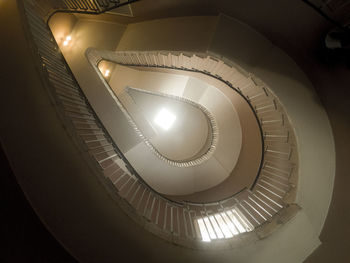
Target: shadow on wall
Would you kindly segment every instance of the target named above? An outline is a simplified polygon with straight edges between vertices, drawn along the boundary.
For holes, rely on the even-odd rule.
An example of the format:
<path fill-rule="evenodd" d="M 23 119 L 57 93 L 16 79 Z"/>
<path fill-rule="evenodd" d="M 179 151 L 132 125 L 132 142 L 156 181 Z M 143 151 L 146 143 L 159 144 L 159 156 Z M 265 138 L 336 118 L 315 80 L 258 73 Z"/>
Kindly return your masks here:
<path fill-rule="evenodd" d="M 24 195 L 17 182 L 5 155 L 2 148 L 0 148 L 0 168 L 1 174 L 0 178 L 1 192 L 0 190 L 1 200 L 5 200 L 5 204 L 2 208 L 1 227 L 2 239 L 7 241 L 3 243 L 0 259 L 1 262 L 35 262 L 39 263 L 50 262 L 58 262 L 73 263 L 77 262 L 58 242 L 49 232 L 42 223 L 33 210 Z"/>

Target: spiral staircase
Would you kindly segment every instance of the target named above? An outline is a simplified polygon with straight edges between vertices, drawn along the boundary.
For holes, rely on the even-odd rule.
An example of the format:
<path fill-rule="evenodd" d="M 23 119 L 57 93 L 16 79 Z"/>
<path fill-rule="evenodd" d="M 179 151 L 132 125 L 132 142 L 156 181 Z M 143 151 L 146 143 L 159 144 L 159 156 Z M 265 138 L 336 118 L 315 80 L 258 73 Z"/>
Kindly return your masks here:
<path fill-rule="evenodd" d="M 225 48 L 220 49 L 214 45 L 205 52 L 196 52 L 192 50 L 150 50 L 132 47 L 124 50 L 112 51 L 91 48 L 86 51 L 86 58 L 95 82 L 89 84 L 97 90 L 93 97 L 89 87 L 80 81 L 82 74 L 76 72 L 77 66 L 71 63 L 69 52 L 64 50 L 46 22 L 56 12 L 77 12 L 98 14 L 121 5 L 118 1 L 57 1 L 60 5 L 49 5 L 49 10 L 33 1 L 17 1 L 35 66 L 44 87 L 54 114 L 68 137 L 71 145 L 77 152 L 76 156 L 93 177 L 89 176 L 84 180 L 83 169 L 77 186 L 81 183 L 93 206 L 83 199 L 85 214 L 98 205 L 106 206 L 99 213 L 112 213 L 103 218 L 97 214 L 95 221 L 105 220 L 109 221 L 103 228 L 107 235 L 103 242 L 116 238 L 121 241 L 138 236 L 143 240 L 136 242 L 140 247 L 148 238 L 172 253 L 174 263 L 181 259 L 199 260 L 199 253 L 208 257 L 201 262 L 214 260 L 221 253 L 223 262 L 232 260 L 238 247 L 249 254 L 250 249 L 262 248 L 282 242 L 287 237 L 300 241 L 300 237 L 291 235 L 296 229 L 305 230 L 306 239 L 301 242 L 307 249 L 301 252 L 297 249 L 288 262 L 296 262 L 305 258 L 319 243 L 316 234 L 322 226 L 327 213 L 330 195 L 326 193 L 323 198 L 324 204 L 319 211 L 309 207 L 316 205 L 302 195 L 310 190 L 310 185 L 303 179 L 313 166 L 311 159 L 305 160 L 308 153 L 302 145 L 312 145 L 322 138 L 309 138 L 299 121 L 303 118 L 291 109 L 295 101 L 286 99 L 291 94 L 276 87 L 273 77 L 258 72 L 228 54 Z M 213 191 L 210 200 L 196 198 L 196 192 L 191 196 L 176 197 L 160 193 L 147 180 L 119 145 L 118 126 L 129 127 L 129 131 L 142 138 L 143 142 L 158 159 L 170 166 L 178 166 L 182 169 L 190 169 L 210 159 L 210 149 L 201 158 L 184 162 L 178 162 L 165 157 L 153 147 L 134 122 L 99 67 L 102 60 L 123 67 L 152 71 L 188 75 L 203 79 L 240 98 L 246 106 L 255 122 L 255 129 L 261 140 L 255 149 L 259 157 L 255 162 L 255 173 L 248 185 L 242 189 L 227 191 L 219 198 L 217 194 L 226 181 L 216 185 L 217 190 L 207 189 L 200 193 L 204 197 L 207 191 Z M 72 239 L 67 244 L 62 240 L 64 246 L 82 261 L 115 261 L 119 253 L 98 248 L 96 254 L 90 247 L 93 258 L 87 259 Z M 98 101 L 107 106 L 114 105 L 113 111 L 125 115 L 125 120 L 112 127 Z M 261 260 L 278 262 L 282 257 L 254 251 L 250 259 L 238 254 L 237 258 L 245 262 Z M 48 227 L 58 238 L 66 225 L 46 218 Z M 332 138 L 326 132 L 324 145 L 324 149 L 332 149 Z M 326 120 L 321 126 L 330 129 L 323 112 L 313 112 L 321 120 Z M 212 132 L 212 145 L 216 145 L 216 136 L 220 137 L 220 124 L 218 131 Z M 332 159 L 329 164 L 324 163 L 324 174 L 332 170 Z M 237 23 L 229 18 L 221 17 L 219 23 Z M 323 214 L 320 220 L 313 222 L 312 217 L 315 212 Z M 214 118 L 208 112 L 210 127 L 216 127 Z M 40 192 L 34 197 L 27 193 L 29 200 L 39 200 Z M 307 96 L 300 101 L 309 103 L 312 112 L 311 99 Z M 331 151 L 321 158 L 331 158 L 335 154 Z M 294 91 L 303 97 L 303 88 Z M 74 193 L 67 194 L 75 204 Z M 286 246 L 280 250 L 282 255 L 289 243 L 284 241 Z M 68 219 L 67 223 L 73 226 L 77 223 Z M 54 213 L 50 217 L 65 217 Z M 280 85 L 286 84 L 286 80 L 280 80 Z M 96 201 L 97 195 L 101 195 L 101 201 Z M 93 192 L 96 185 L 100 193 Z M 116 236 L 122 227 L 124 232 Z M 102 99 L 108 95 L 109 102 Z M 61 175 L 69 178 L 69 174 Z M 36 211 L 41 214 L 39 207 Z"/>

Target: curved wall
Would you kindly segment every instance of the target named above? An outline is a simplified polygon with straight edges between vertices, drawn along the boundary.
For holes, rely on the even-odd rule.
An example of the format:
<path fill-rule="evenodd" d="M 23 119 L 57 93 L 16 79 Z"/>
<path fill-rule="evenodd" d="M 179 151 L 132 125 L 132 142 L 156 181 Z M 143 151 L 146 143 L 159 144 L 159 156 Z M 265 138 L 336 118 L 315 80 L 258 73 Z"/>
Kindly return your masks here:
<path fill-rule="evenodd" d="M 335 173 L 335 152 L 332 132 L 326 112 L 322 107 L 310 82 L 291 58 L 261 35 L 248 26 L 227 16 L 221 15 L 215 23 L 214 33 L 208 45 L 207 52 L 234 62 L 245 72 L 251 72 L 267 84 L 280 100 L 286 111 L 294 128 L 298 145 L 299 163 L 299 178 L 296 202 L 302 207 L 302 211 L 289 223 L 297 229 L 292 242 L 296 244 L 301 240 L 307 241 L 307 246 L 299 244 L 295 249 L 295 255 L 305 258 L 310 253 L 320 244 L 318 237 L 322 229 L 328 210 L 332 195 L 334 177 Z M 116 50 L 151 50 L 156 47 L 160 50 L 183 50 L 182 44 L 166 42 L 162 47 L 160 38 L 155 32 L 164 30 L 172 23 L 176 26 L 179 17 L 148 22 L 132 24 L 128 26 Z M 290 242 L 275 244 L 288 253 Z M 154 45 L 149 44 L 144 47 L 141 40 L 146 38 L 154 40 Z M 279 232 L 282 235 L 287 234 L 284 226 Z M 194 49 L 189 38 L 189 50 Z M 200 45 L 196 51 L 202 51 L 204 45 Z M 152 26 L 152 31 L 148 28 Z M 258 253 L 266 254 L 261 251 Z"/>
<path fill-rule="evenodd" d="M 310 116 L 319 121 L 318 126 L 324 132 L 319 134 L 313 125 L 306 126 L 307 131 L 302 131 L 305 124 L 299 115 L 302 108 L 290 110 L 291 102 L 284 101 L 282 96 L 292 95 L 286 90 L 273 90 L 281 99 L 291 117 L 300 144 L 305 143 L 300 150 L 300 160 L 309 157 L 318 164 L 324 161 L 324 168 L 316 176 L 307 163 L 301 163 L 300 167 L 301 187 L 298 193 L 298 199 L 305 212 L 301 212 L 293 219 L 269 237 L 236 250 L 214 251 L 197 251 L 174 246 L 154 236 L 134 223 L 119 209 L 96 177 L 93 170 L 87 166 L 82 153 L 75 147 L 58 118 L 38 72 L 33 67 L 33 58 L 28 53 L 30 45 L 25 37 L 16 1 L 6 1 L 0 9 L 1 26 L 11 24 L 11 28 L 3 30 L 7 43 L 22 43 L 18 45 L 4 46 L 8 52 L 5 60 L 7 68 L 3 71 L 7 74 L 3 82 L 12 86 L 1 98 L 2 123 L 1 128 L 1 140 L 16 176 L 23 190 L 42 220 L 67 249 L 81 261 L 94 262 L 113 262 L 125 258 L 134 263 L 141 259 L 146 262 L 178 262 L 182 261 L 195 262 L 301 262 L 318 244 L 318 235 L 328 208 L 332 188 L 334 169 L 334 148 L 328 122 L 322 109 L 312 100 L 314 93 L 304 86 L 308 81 L 291 60 L 276 49 L 274 59 L 270 64 L 281 66 L 288 72 L 295 72 L 297 83 L 302 79 L 302 83 L 298 89 L 302 106 L 305 106 L 303 98 L 308 98 L 306 108 L 315 114 Z M 273 81 L 282 85 L 286 79 L 273 71 L 265 72 L 256 67 L 256 75 L 272 86 Z M 323 147 L 317 154 L 312 154 L 309 146 Z M 212 51 L 218 54 L 219 48 L 214 49 L 216 41 L 212 41 Z M 252 34 L 252 30 L 232 20 L 243 27 L 243 32 L 247 31 Z M 23 78 L 18 78 L 16 72 L 21 72 Z M 320 196 L 313 198 L 316 191 Z M 314 185 L 314 179 L 320 183 Z M 26 130 L 26 138 L 22 135 Z M 308 182 L 313 182 L 312 187 Z M 305 121 L 311 120 L 305 117 Z"/>
<path fill-rule="evenodd" d="M 292 59 L 266 39 L 250 28 L 236 20 L 225 16 L 221 16 L 218 24 L 218 28 L 211 44 L 209 51 L 223 56 L 235 62 L 245 70 L 252 73 L 260 78 L 269 86 L 279 99 L 288 114 L 296 135 L 299 153 L 299 181 L 296 201 L 303 208 L 318 236 L 321 232 L 329 207 L 332 195 L 335 170 L 335 151 L 332 130 L 326 113 L 309 80 Z"/>

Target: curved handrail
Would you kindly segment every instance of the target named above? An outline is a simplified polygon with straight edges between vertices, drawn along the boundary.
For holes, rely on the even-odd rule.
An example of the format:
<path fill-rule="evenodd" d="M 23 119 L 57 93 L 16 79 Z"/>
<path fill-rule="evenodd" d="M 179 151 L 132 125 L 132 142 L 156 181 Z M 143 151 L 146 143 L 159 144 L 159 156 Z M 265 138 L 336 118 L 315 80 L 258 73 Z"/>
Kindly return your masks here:
<path fill-rule="evenodd" d="M 82 0 L 64 0 L 65 5 L 66 3 L 66 8 L 58 9 L 55 10 L 48 16 L 47 21 L 48 22 L 53 15 L 59 12 L 68 13 L 78 13 L 85 14 L 98 15 L 112 10 L 135 2 L 140 1 L 141 0 L 128 0 L 122 3 L 118 0 L 119 1 L 113 0 L 103 0 L 105 1 L 98 0 L 94 0 L 91 2 L 86 1 Z M 71 3 L 70 5 L 67 3 Z"/>
<path fill-rule="evenodd" d="M 235 87 L 230 82 L 225 80 L 219 75 L 212 74 L 208 71 L 199 69 L 192 67 L 187 67 L 181 63 L 175 66 L 174 65 L 168 66 L 159 64 L 155 61 L 152 63 L 141 63 L 141 60 L 135 63 L 132 56 L 139 54 L 147 55 L 154 54 L 162 54 L 166 57 L 173 52 L 161 50 L 162 51 L 142 52 L 125 52 L 99 51 L 93 48 L 90 48 L 86 50 L 86 55 L 90 63 L 94 68 L 97 74 L 101 75 L 97 65 L 103 60 L 119 64 L 125 66 L 156 68 L 169 69 L 173 69 L 183 71 L 199 73 L 203 74 L 216 79 L 229 87 L 242 97 L 249 106 L 258 124 L 261 142 L 261 148 L 262 155 L 260 159 L 259 167 L 253 183 L 250 188 L 252 190 L 257 182 L 263 166 L 265 145 L 264 142 L 264 132 L 258 116 L 254 107 L 249 100 L 242 92 L 239 87 Z M 113 95 L 119 106 L 128 118 L 128 114 L 119 101 L 115 93 L 104 79 L 100 77 L 106 87 Z M 175 165 L 181 167 L 188 167 L 192 165 L 190 160 L 189 164 L 180 161 L 179 165 L 171 160 L 167 160 L 169 164 Z M 212 151 L 198 162 L 193 164 L 196 165 L 206 161 L 214 149 L 216 143 L 213 143 Z M 130 60 L 128 61 L 123 61 L 117 58 L 122 54 L 130 54 Z M 212 120 L 212 126 L 215 127 L 213 135 L 214 142 L 216 141 L 218 136 L 215 122 Z M 192 55 L 199 58 L 208 56 L 205 54 L 192 52 Z M 210 56 L 210 59 L 214 61 L 221 61 L 219 58 Z M 208 111 L 206 111 L 209 118 L 213 119 Z M 184 54 L 184 51 L 177 51 L 178 54 Z M 142 61 L 151 61 L 146 59 Z"/>
<path fill-rule="evenodd" d="M 115 144 L 98 118 L 78 84 L 58 48 L 46 24 L 36 13 L 28 3 L 24 2 L 28 22 L 41 64 L 48 83 L 58 111 L 64 115 L 67 122 L 80 140 L 83 148 L 94 158 L 102 173 L 117 191 L 118 196 L 122 197 L 139 215 L 147 219 L 146 223 L 151 231 L 160 232 L 152 227 L 155 226 L 169 236 L 169 240 L 175 242 L 172 237 L 179 237 L 179 244 L 183 244 L 180 239 L 196 240 L 203 237 L 198 227 L 198 220 L 206 221 L 211 216 L 228 216 L 228 213 L 236 213 L 238 218 L 246 227 L 244 232 L 249 231 L 267 222 L 282 209 L 285 207 L 285 197 L 292 186 L 289 180 L 293 171 L 293 167 L 286 169 L 279 166 L 275 159 L 283 159 L 289 164 L 292 152 L 283 152 L 276 148 L 274 144 L 265 144 L 263 164 L 260 171 L 265 173 L 258 179 L 252 191 L 244 190 L 237 195 L 214 203 L 205 203 L 175 202 L 166 198 L 149 187 L 136 173 Z M 280 135 L 269 129 L 269 125 L 281 122 L 282 127 L 289 121 L 283 117 L 283 110 L 274 96 L 266 87 L 257 83 L 254 77 L 255 82 L 251 82 L 251 86 L 242 87 L 238 89 L 252 105 L 262 129 L 264 141 L 269 143 L 269 139 L 284 138 L 290 139 L 290 132 Z M 206 55 L 203 59 L 216 61 L 215 65 L 211 64 L 212 69 L 205 70 L 201 72 L 233 85 L 228 79 L 231 74 L 218 75 L 218 68 L 226 63 L 221 60 Z M 281 112 L 282 120 L 277 120 L 270 116 L 267 110 L 271 108 L 277 113 Z M 185 54 L 181 53 L 170 55 L 177 56 L 174 63 Z M 260 96 L 273 104 L 267 106 L 264 101 L 259 100 Z M 141 56 L 152 52 L 133 52 Z M 251 90 L 256 88 L 260 91 L 250 94 Z M 236 66 L 226 64 L 231 70 Z M 156 56 L 162 56 L 158 52 Z M 192 57 L 197 60 L 196 55 Z M 119 52 L 120 56 L 124 52 Z"/>
<path fill-rule="evenodd" d="M 108 51 L 99 51 L 92 49 L 86 51 L 88 59 L 107 87 L 108 85 L 102 76 L 97 66 L 101 60 L 105 60 L 118 63 L 122 65 L 135 67 L 139 66 L 144 67 L 156 67 L 170 69 L 182 70 L 205 74 L 224 82 L 237 91 L 249 104 L 258 122 L 261 133 L 261 137 L 263 141 L 263 152 L 278 154 L 285 157 L 286 153 L 288 157 L 286 161 L 289 162 L 291 153 L 279 152 L 269 145 L 265 145 L 265 141 L 269 141 L 270 137 L 275 138 L 286 138 L 287 143 L 289 139 L 289 131 L 286 136 L 273 133 L 268 128 L 264 128 L 267 122 L 273 122 L 276 120 L 265 120 L 265 117 L 259 117 L 259 114 L 269 111 L 279 111 L 278 102 L 273 98 L 270 105 L 264 105 L 260 100 L 256 101 L 258 97 L 274 98 L 273 94 L 263 85 L 259 85 L 257 80 L 252 75 L 248 75 L 251 86 L 259 89 L 259 93 L 249 94 L 249 88 L 246 94 L 247 85 L 240 88 L 234 88 L 234 85 L 218 74 L 213 74 L 209 71 L 203 70 L 199 70 L 194 66 L 190 68 L 185 68 L 179 61 L 184 52 L 156 51 L 149 52 L 133 51 L 116 52 Z M 278 203 L 270 199 L 272 203 L 277 206 L 277 210 L 268 205 L 254 193 L 258 193 L 265 198 L 269 198 L 261 191 L 266 191 L 274 193 L 270 188 L 276 188 L 272 190 L 283 192 L 284 190 L 278 189 L 266 178 L 259 180 L 264 164 L 266 168 L 275 169 L 273 161 L 267 161 L 263 155 L 257 176 L 250 191 L 243 191 L 229 198 L 217 202 L 207 203 L 195 203 L 183 201 L 182 204 L 195 209 L 194 207 L 202 208 L 201 213 L 208 213 L 206 207 L 216 206 L 217 211 L 223 208 L 223 203 L 232 201 L 236 204 L 241 207 L 247 217 L 250 216 L 254 221 L 248 221 L 252 229 L 267 221 L 267 218 L 260 213 L 248 203 L 249 199 L 256 205 L 261 208 L 262 205 L 271 210 L 270 212 L 264 211 L 270 216 L 285 206 L 284 202 Z M 193 57 L 201 57 L 208 60 L 216 61 L 215 63 L 221 62 L 221 60 L 204 54 L 194 54 Z M 164 62 L 169 56 L 173 56 L 173 61 L 177 61 L 178 65 L 172 65 L 168 60 L 168 65 Z M 253 209 L 252 213 L 243 205 L 242 202 Z M 284 126 L 284 114 L 281 115 L 282 120 L 281 125 Z M 240 198 L 239 195 L 243 193 L 248 198 Z M 155 57 L 158 56 L 158 61 L 164 64 L 157 64 Z M 255 192 L 255 187 L 259 181 L 258 190 Z M 282 199 L 284 194 L 275 194 Z M 260 205 L 250 197 L 256 198 Z M 216 68 L 212 64 L 207 67 Z M 263 221 L 257 219 L 260 215 Z M 152 58 L 149 56 L 155 56 L 152 63 Z M 231 69 L 235 65 L 230 65 Z M 279 182 L 273 181 L 273 183 L 281 183 Z M 256 212 L 255 216 L 251 214 Z"/>
<path fill-rule="evenodd" d="M 141 91 L 149 94 L 166 97 L 188 103 L 198 109 L 203 113 L 207 120 L 209 124 L 210 128 L 210 145 L 206 151 L 197 157 L 192 158 L 188 160 L 174 160 L 167 157 L 157 150 L 152 143 L 141 131 L 136 124 L 132 117 L 112 89 L 108 90 L 113 94 L 113 97 L 130 125 L 131 125 L 135 132 L 143 141 L 152 152 L 160 159 L 170 165 L 178 167 L 190 167 L 194 166 L 199 165 L 208 160 L 213 154 L 217 145 L 218 139 L 218 129 L 215 118 L 213 116 L 210 111 L 203 106 L 191 100 L 185 98 L 179 97 L 173 95 L 165 94 L 160 95 L 160 93 L 153 92 L 149 91 Z M 128 89 L 138 90 L 139 89 L 129 87 Z M 109 85 L 106 82 L 105 85 Z"/>
<path fill-rule="evenodd" d="M 131 4 L 140 0 L 32 0 L 39 6 L 43 5 L 43 2 L 52 8 L 50 10 L 46 10 L 47 14 L 45 14 L 45 21 L 48 23 L 52 16 L 57 13 L 71 13 L 97 15 L 104 13 L 123 6 Z"/>

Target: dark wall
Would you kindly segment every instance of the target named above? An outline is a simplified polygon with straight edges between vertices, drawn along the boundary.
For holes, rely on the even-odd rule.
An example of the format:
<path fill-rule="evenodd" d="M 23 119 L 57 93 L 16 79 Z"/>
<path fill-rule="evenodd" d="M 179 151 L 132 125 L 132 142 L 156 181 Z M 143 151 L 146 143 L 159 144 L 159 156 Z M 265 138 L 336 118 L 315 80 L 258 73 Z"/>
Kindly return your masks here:
<path fill-rule="evenodd" d="M 349 251 L 350 245 L 350 199 L 348 195 L 350 183 L 349 163 L 350 159 L 350 68 L 349 64 L 350 60 L 350 50 L 341 50 L 330 51 L 324 48 L 320 38 L 320 45 L 310 55 L 310 61 L 304 60 L 304 70 L 308 74 L 316 89 L 327 112 L 332 126 L 336 150 L 336 173 L 333 192 L 333 196 L 327 219 L 320 237 L 322 243 L 320 247 L 310 256 L 306 262 L 310 263 L 331 262 L 350 262 L 350 255 Z"/>
<path fill-rule="evenodd" d="M 289 12 L 280 8 L 269 8 L 270 12 L 266 12 L 261 8 L 256 8 L 248 12 L 235 6 L 232 10 L 243 10 L 241 14 L 237 11 L 230 14 L 253 26 L 286 51 L 299 65 L 305 72 L 313 83 L 329 116 L 334 135 L 336 148 L 336 173 L 332 203 L 329 212 L 323 231 L 320 237 L 322 244 L 305 262 L 350 262 L 350 254 L 348 250 L 350 246 L 350 200 L 348 196 L 350 181 L 349 165 L 350 147 L 350 71 L 347 63 L 350 59 L 348 52 L 331 52 L 325 49 L 322 45 L 328 26 L 321 29 L 319 27 L 315 28 L 316 33 L 312 35 L 307 32 L 301 35 L 297 33 L 303 30 L 302 23 L 307 24 L 309 28 L 313 21 L 308 11 L 302 12 L 289 7 Z M 74 262 L 73 258 L 66 252 L 44 228 L 26 200 L 16 182 L 2 151 L 1 154 L 1 174 L 0 179 L 2 207 L 1 216 L 1 236 L 5 244 L 1 249 L 0 262 Z M 289 20 L 284 23 L 291 28 L 283 27 L 283 23 L 278 23 L 279 19 L 278 14 Z M 289 17 L 294 15 L 295 22 Z M 251 16 L 251 12 L 259 13 Z M 321 20 L 317 19 L 317 24 Z M 251 18 L 247 18 L 249 14 Z"/>
<path fill-rule="evenodd" d="M 0 262 L 19 262 L 23 263 L 30 262 L 42 263 L 46 262 L 55 263 L 72 263 L 77 261 L 72 257 L 66 251 L 46 229 L 41 222 L 27 201 L 14 176 L 2 148 L 0 148 L 0 186 L 1 214 L 1 237 L 2 241 L 0 257 Z"/>

